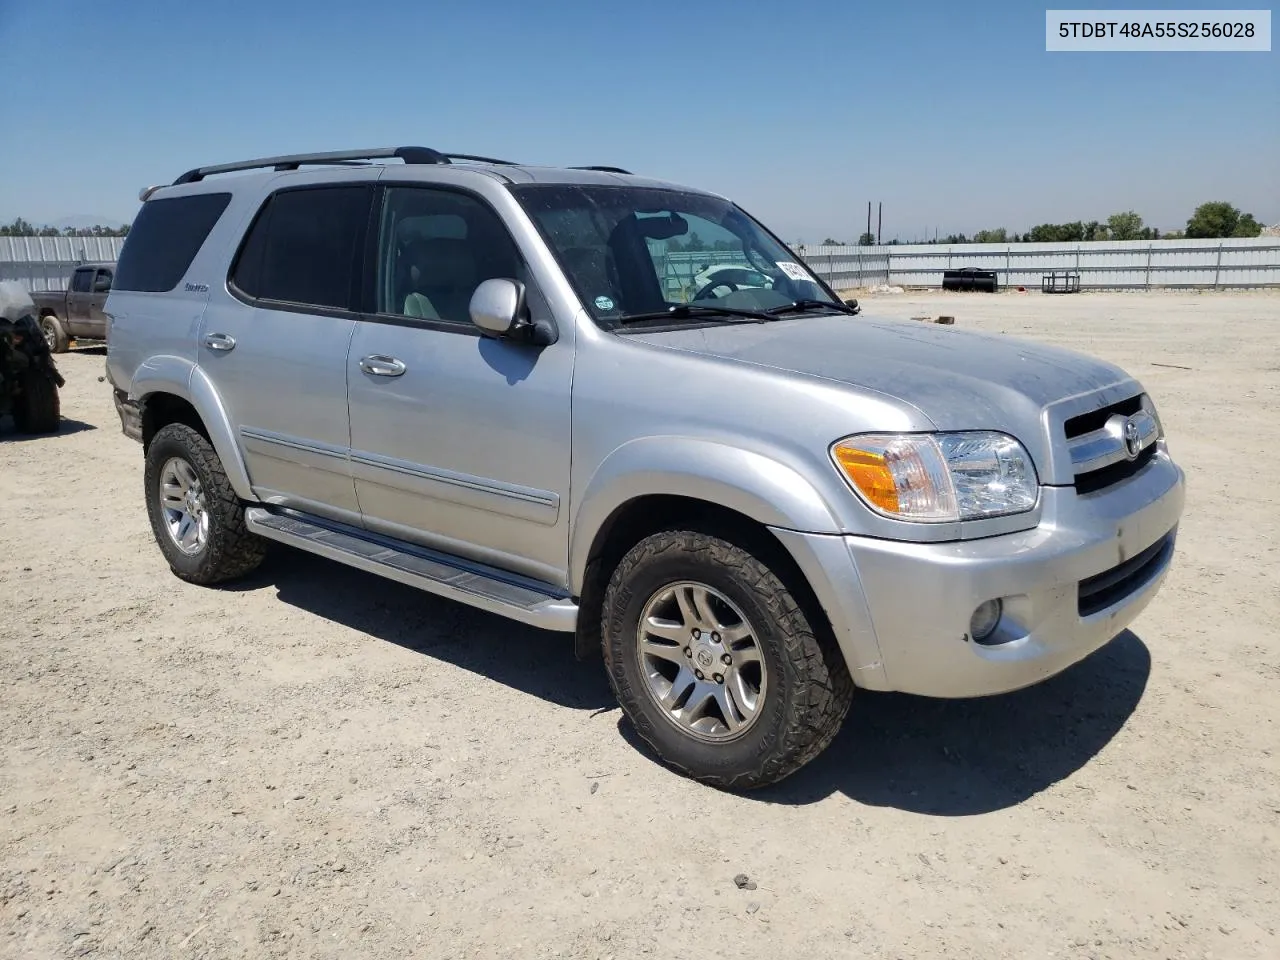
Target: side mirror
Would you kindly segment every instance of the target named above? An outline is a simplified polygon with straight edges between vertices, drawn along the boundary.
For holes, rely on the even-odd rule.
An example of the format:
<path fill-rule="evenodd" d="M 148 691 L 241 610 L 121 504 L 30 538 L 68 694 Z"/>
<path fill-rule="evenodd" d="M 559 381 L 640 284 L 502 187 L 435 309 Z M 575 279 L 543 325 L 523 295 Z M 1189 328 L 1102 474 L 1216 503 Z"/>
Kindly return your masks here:
<path fill-rule="evenodd" d="M 523 284 L 510 279 L 496 278 L 483 281 L 475 290 L 470 301 L 469 309 L 471 320 L 486 335 L 498 337 L 509 335 L 517 325 L 524 311 L 525 288 Z"/>
<path fill-rule="evenodd" d="M 529 320 L 525 302 L 525 284 L 506 278 L 494 278 L 483 281 L 475 290 L 470 301 L 469 310 L 472 323 L 488 337 L 518 339 L 538 345 L 549 345 L 557 340 L 554 327 L 544 322 L 534 323 Z"/>
<path fill-rule="evenodd" d="M 95 281 L 94 286 L 94 292 L 101 293 L 111 292 L 111 280 L 104 278 Z"/>
<path fill-rule="evenodd" d="M 844 304 L 852 309 L 855 314 L 861 311 L 857 299 L 848 299 L 844 300 Z"/>

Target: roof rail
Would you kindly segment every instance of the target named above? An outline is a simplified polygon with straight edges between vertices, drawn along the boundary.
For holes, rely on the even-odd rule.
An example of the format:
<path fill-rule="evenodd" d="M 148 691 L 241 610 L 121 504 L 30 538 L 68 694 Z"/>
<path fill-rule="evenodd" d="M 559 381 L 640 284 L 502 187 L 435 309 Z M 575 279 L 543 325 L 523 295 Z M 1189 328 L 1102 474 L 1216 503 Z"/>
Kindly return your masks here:
<path fill-rule="evenodd" d="M 633 175 L 631 171 L 616 166 L 598 165 L 581 166 L 570 167 L 567 169 L 573 169 L 612 173 L 629 175 Z"/>
<path fill-rule="evenodd" d="M 516 165 L 517 161 L 512 161 L 474 155 L 450 153 L 445 155 L 450 160 L 459 160 L 496 165 Z"/>
<path fill-rule="evenodd" d="M 398 158 L 407 164 L 446 164 L 450 162 L 449 157 L 431 148 L 407 146 L 402 147 L 279 156 L 196 168 L 183 174 L 174 181 L 174 185 L 198 182 L 211 175 L 258 169 L 295 170 L 302 165 L 345 164 L 362 161 Z"/>

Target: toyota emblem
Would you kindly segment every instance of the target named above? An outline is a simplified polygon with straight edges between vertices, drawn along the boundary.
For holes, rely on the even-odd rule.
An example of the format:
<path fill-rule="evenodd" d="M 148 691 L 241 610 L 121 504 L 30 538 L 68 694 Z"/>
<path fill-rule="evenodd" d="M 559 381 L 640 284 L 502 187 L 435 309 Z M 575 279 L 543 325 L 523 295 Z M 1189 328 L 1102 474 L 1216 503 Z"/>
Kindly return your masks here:
<path fill-rule="evenodd" d="M 1142 438 L 1137 422 L 1132 418 L 1128 418 L 1124 425 L 1124 438 L 1127 456 L 1131 460 L 1136 459 L 1142 450 Z"/>

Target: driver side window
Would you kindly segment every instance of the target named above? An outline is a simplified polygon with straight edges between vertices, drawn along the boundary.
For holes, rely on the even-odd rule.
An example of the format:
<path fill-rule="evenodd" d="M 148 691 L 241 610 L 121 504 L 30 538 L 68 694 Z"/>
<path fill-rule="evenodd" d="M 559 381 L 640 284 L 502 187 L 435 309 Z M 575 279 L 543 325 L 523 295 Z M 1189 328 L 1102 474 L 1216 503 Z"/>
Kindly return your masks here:
<path fill-rule="evenodd" d="M 390 187 L 386 190 L 380 223 L 376 308 L 379 313 L 469 326 L 471 296 L 482 281 L 494 278 L 509 278 L 527 282 L 527 273 L 514 243 L 498 216 L 482 202 L 465 194 L 426 187 Z"/>

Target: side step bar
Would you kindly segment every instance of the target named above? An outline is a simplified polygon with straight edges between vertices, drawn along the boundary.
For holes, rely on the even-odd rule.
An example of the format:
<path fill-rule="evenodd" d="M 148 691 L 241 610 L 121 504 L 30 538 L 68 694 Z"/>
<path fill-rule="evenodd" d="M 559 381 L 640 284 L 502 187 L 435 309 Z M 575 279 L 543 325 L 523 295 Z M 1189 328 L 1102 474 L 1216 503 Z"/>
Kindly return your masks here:
<path fill-rule="evenodd" d="M 543 629 L 571 632 L 576 629 L 578 607 L 571 597 L 537 581 L 468 560 L 316 518 L 287 512 L 251 506 L 245 513 L 246 527 L 255 534 L 355 567 L 449 599 L 456 600 Z"/>

